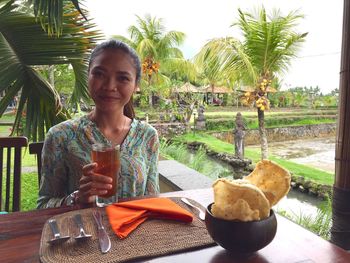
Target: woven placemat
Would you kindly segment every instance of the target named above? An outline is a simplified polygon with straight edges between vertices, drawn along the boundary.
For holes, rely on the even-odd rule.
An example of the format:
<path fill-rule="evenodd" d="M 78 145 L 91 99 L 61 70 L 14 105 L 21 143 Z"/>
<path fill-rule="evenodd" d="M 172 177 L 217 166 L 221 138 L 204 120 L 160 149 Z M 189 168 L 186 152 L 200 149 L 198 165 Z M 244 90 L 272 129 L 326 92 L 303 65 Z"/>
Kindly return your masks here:
<path fill-rule="evenodd" d="M 77 262 L 81 263 L 94 262 L 122 262 L 133 261 L 197 249 L 214 245 L 216 244 L 209 235 L 206 228 L 205 223 L 198 218 L 198 212 L 191 208 L 181 202 L 179 197 L 174 197 L 169 199 L 171 199 L 183 208 L 189 211 L 194 215 L 194 219 L 192 223 L 184 223 L 179 221 L 151 219 L 147 220 L 142 224 L 126 238 L 122 240 L 116 236 L 110 226 L 104 209 L 100 208 L 91 208 L 69 212 L 51 217 L 56 219 L 61 233 L 61 235 L 68 235 L 72 237 L 65 243 L 52 246 L 47 243 L 53 236 L 47 221 L 45 224 L 42 233 L 39 253 L 41 262 L 47 263 L 56 262 Z M 99 209 L 103 218 L 103 223 L 111 240 L 111 250 L 105 254 L 101 254 L 97 237 L 97 227 L 92 215 L 92 211 Z M 78 229 L 73 220 L 73 216 L 77 213 L 81 213 L 86 233 L 92 234 L 92 238 L 88 241 L 80 242 L 75 241 L 74 236 L 78 235 Z M 202 206 L 193 200 L 191 201 L 204 209 Z"/>

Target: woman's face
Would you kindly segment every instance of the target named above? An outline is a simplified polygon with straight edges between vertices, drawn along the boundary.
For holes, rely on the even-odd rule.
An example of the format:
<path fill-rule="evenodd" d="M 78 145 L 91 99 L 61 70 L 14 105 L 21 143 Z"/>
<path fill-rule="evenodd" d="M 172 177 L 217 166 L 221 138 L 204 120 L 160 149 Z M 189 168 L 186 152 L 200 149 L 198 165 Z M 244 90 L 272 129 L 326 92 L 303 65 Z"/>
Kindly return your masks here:
<path fill-rule="evenodd" d="M 136 81 L 136 71 L 131 56 L 121 50 L 109 49 L 105 49 L 95 57 L 91 64 L 88 79 L 88 84 L 90 95 L 95 103 L 96 108 L 102 111 L 117 111 L 123 108 L 130 99 L 137 86 Z"/>

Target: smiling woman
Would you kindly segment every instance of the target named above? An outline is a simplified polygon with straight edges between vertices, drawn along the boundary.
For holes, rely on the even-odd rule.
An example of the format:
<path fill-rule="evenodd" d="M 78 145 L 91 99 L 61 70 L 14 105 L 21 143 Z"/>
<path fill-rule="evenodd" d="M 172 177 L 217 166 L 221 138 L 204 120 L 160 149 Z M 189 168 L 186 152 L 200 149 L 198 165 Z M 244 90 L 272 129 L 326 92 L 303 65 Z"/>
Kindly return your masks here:
<path fill-rule="evenodd" d="M 117 190 L 118 197 L 123 198 L 159 193 L 158 171 L 157 167 L 159 143 L 156 130 L 148 124 L 136 120 L 132 104 L 132 95 L 138 86 L 141 75 L 140 61 L 134 50 L 122 42 L 110 40 L 97 46 L 90 56 L 88 83 L 89 93 L 95 104 L 95 108 L 87 115 L 74 120 L 70 120 L 59 124 L 51 128 L 48 133 L 43 147 L 42 181 L 39 193 L 38 206 L 40 208 L 81 203 L 85 204 L 94 202 L 97 195 L 104 195 L 112 187 L 111 183 L 112 179 L 102 174 L 97 174 L 97 163 L 91 161 L 90 152 L 94 143 L 107 143 L 120 146 L 121 171 L 114 173 L 118 183 Z"/>

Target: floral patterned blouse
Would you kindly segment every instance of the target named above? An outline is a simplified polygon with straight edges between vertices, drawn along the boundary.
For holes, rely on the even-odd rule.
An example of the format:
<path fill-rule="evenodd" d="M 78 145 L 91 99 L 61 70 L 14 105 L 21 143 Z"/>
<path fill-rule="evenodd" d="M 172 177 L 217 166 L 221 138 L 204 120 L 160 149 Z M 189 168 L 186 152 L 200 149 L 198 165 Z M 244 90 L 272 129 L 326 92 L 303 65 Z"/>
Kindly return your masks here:
<path fill-rule="evenodd" d="M 77 119 L 63 122 L 53 127 L 48 132 L 44 144 L 42 155 L 42 175 L 37 204 L 37 208 L 43 208 L 61 206 L 68 195 L 78 189 L 83 166 L 91 162 L 90 150 L 94 143 L 108 142 L 96 125 L 86 115 Z M 118 180 L 118 197 L 122 198 L 146 195 L 159 193 L 158 161 L 159 143 L 157 132 L 153 127 L 146 123 L 133 119 L 130 130 L 120 147 L 121 170 Z"/>

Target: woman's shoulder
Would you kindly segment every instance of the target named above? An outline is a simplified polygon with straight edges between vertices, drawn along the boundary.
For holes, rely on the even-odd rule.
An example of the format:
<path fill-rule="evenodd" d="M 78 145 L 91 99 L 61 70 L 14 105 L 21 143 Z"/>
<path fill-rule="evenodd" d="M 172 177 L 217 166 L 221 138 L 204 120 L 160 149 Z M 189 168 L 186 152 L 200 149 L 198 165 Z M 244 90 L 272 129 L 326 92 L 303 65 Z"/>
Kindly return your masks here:
<path fill-rule="evenodd" d="M 67 120 L 55 125 L 49 129 L 48 135 L 49 134 L 67 134 L 76 132 L 78 128 L 82 125 L 85 125 L 87 117 L 85 116 Z"/>
<path fill-rule="evenodd" d="M 153 135 L 157 135 L 157 131 L 153 126 L 146 122 L 135 119 L 133 119 L 133 124 L 139 132 L 140 130 L 142 134 Z"/>

